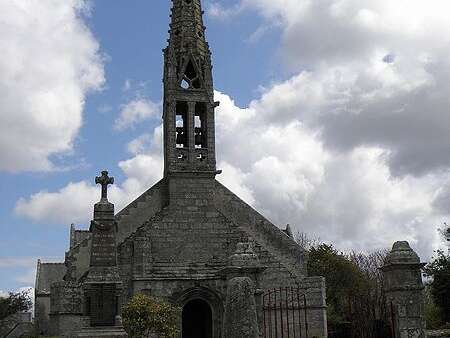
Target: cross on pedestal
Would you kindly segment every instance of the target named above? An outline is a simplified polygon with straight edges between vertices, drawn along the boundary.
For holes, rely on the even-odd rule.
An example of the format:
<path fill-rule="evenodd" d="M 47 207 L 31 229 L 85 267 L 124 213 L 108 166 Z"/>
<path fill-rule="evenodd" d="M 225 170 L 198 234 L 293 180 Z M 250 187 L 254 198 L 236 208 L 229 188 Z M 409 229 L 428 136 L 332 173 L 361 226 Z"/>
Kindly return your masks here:
<path fill-rule="evenodd" d="M 95 182 L 96 184 L 100 184 L 102 186 L 102 190 L 101 199 L 103 200 L 107 200 L 107 193 L 108 185 L 113 184 L 114 184 L 114 178 L 108 176 L 108 171 L 102 171 L 101 174 L 101 176 L 95 178 Z"/>

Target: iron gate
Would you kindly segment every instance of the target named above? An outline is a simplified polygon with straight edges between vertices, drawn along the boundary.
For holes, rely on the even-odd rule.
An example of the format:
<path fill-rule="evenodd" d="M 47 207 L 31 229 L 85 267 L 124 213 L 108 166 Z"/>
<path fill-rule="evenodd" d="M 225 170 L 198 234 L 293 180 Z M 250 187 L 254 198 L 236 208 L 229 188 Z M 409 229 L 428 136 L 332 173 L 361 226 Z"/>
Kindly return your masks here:
<path fill-rule="evenodd" d="M 268 338 L 304 338 L 308 337 L 308 328 L 306 294 L 300 288 L 292 287 L 286 287 L 282 288 L 277 288 L 266 291 L 263 295 L 263 337 Z"/>

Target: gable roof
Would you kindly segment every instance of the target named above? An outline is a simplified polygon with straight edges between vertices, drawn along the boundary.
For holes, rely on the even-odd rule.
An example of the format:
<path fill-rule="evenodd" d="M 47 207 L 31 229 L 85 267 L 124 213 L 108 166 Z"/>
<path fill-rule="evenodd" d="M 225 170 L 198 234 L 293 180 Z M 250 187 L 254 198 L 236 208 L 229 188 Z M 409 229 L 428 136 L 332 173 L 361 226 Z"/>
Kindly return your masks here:
<path fill-rule="evenodd" d="M 64 263 L 42 263 L 38 259 L 37 265 L 37 269 L 35 287 L 35 291 L 36 295 L 46 295 L 50 294 L 50 290 L 52 283 L 62 281 L 66 272 L 66 268 Z"/>

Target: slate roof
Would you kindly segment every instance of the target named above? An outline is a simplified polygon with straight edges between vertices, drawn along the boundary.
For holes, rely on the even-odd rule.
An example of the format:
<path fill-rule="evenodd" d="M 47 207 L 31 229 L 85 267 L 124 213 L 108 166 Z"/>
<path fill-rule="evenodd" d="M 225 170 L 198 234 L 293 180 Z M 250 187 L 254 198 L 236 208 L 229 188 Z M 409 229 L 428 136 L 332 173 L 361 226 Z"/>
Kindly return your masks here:
<path fill-rule="evenodd" d="M 38 259 L 37 265 L 37 269 L 36 280 L 35 284 L 36 294 L 49 294 L 51 285 L 55 282 L 62 281 L 64 276 L 66 273 L 66 267 L 64 263 L 42 263 Z"/>

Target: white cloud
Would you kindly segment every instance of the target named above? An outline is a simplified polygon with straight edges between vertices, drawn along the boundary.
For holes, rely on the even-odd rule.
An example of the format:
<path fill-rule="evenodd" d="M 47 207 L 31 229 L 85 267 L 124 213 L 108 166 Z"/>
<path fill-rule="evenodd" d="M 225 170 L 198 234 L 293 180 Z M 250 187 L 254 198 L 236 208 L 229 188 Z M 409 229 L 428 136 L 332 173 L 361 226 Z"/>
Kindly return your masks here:
<path fill-rule="evenodd" d="M 160 106 L 148 99 L 140 98 L 136 98 L 121 107 L 120 116 L 116 119 L 114 127 L 118 130 L 123 130 L 128 128 L 133 127 L 138 123 L 148 119 L 154 118 L 160 116 Z"/>
<path fill-rule="evenodd" d="M 130 90 L 132 85 L 131 81 L 130 79 L 126 79 L 122 88 L 123 91 L 126 92 Z"/>
<path fill-rule="evenodd" d="M 85 24 L 81 12 L 88 10 L 87 2 L 82 0 L 50 1 L 33 0 L 27 1 L 13 0 L 0 2 L 0 47 L 2 54 L 0 61 L 0 144 L 0 170 L 13 172 L 51 170 L 57 167 L 49 158 L 56 154 L 69 154 L 82 123 L 82 113 L 86 96 L 89 91 L 100 89 L 104 82 L 104 72 L 98 44 L 89 29 Z"/>
<path fill-rule="evenodd" d="M 237 4 L 231 7 L 225 7 L 219 3 L 217 2 L 211 2 L 207 8 L 207 12 L 209 16 L 220 19 L 226 19 L 239 13 L 243 10 L 243 6 L 241 4 Z"/>
<path fill-rule="evenodd" d="M 37 259 L 36 257 L 0 257 L 0 268 L 22 267 L 31 267 L 36 265 Z"/>
<path fill-rule="evenodd" d="M 386 0 L 331 0 L 319 1 L 297 0 L 243 0 L 238 7 L 216 9 L 216 14 L 226 13 L 235 15 L 244 9 L 256 9 L 262 16 L 280 25 L 282 32 L 282 52 L 293 74 L 291 78 L 267 88 L 260 98 L 249 103 L 248 108 L 240 109 L 227 94 L 215 93 L 221 104 L 217 111 L 217 145 L 219 169 L 225 169 L 219 179 L 280 226 L 290 223 L 294 228 L 335 243 L 341 249 L 373 249 L 391 246 L 395 240 L 409 239 L 425 260 L 438 245 L 437 227 L 449 217 L 448 200 L 450 137 L 449 91 L 450 63 L 447 56 L 450 39 L 450 24 L 446 16 L 450 5 L 444 1 L 434 0 L 430 3 L 414 0 L 405 3 Z M 161 128 L 152 135 L 144 135 L 128 144 L 128 148 L 134 157 L 118 164 L 128 179 L 118 188 L 117 199 L 122 201 L 155 182 L 162 175 Z M 56 201 L 49 192 L 37 198 L 22 201 L 24 215 L 30 209 L 43 220 L 47 217 L 35 206 L 41 201 Z M 128 127 L 141 118 L 142 114 L 130 113 Z M 55 208 L 55 203 L 46 203 L 45 209 Z"/>
<path fill-rule="evenodd" d="M 27 217 L 35 221 L 44 220 L 51 223 L 63 223 L 68 224 L 86 221 L 91 215 L 93 206 L 100 198 L 100 192 L 95 186 L 85 181 L 80 182 L 72 182 L 63 188 L 56 192 L 41 191 L 33 195 L 28 199 L 21 198 L 17 203 L 15 210 L 17 214 Z"/>
<path fill-rule="evenodd" d="M 398 2 L 386 0 L 330 0 L 320 1 L 298 0 L 242 0 L 238 6 L 243 10 L 256 10 L 269 24 L 279 24 L 282 37 L 280 53 L 287 67 L 293 74 L 291 78 L 267 88 L 261 98 L 250 103 L 248 109 L 225 108 L 236 113 L 223 112 L 224 117 L 232 116 L 236 139 L 218 137 L 227 143 L 240 144 L 239 150 L 225 146 L 223 159 L 241 169 L 246 178 L 243 187 L 251 191 L 257 205 L 279 223 L 295 221 L 300 228 L 348 248 L 371 248 L 390 245 L 393 240 L 407 238 L 427 257 L 438 245 L 437 227 L 450 217 L 448 206 L 450 171 L 450 117 L 448 109 L 450 102 L 450 63 L 448 59 L 450 36 L 450 24 L 446 14 L 450 8 L 450 4 L 443 0 Z M 300 150 L 306 148 L 303 139 L 315 140 L 317 144 L 311 152 L 298 157 L 306 160 L 297 169 L 283 153 L 298 153 L 288 146 L 277 148 L 278 137 L 264 143 L 264 136 L 277 129 L 283 139 L 287 139 L 289 127 L 298 125 L 291 138 Z M 313 164 L 322 169 L 322 175 L 305 175 L 300 173 Z M 230 11 L 236 6 L 220 10 L 236 15 L 242 13 Z M 301 176 L 307 184 L 298 184 Z"/>
<path fill-rule="evenodd" d="M 446 174 L 437 175 L 394 177 L 390 172 L 386 149 L 371 147 L 357 147 L 346 153 L 337 153 L 326 148 L 320 134 L 298 121 L 291 119 L 284 123 L 267 123 L 266 116 L 271 110 L 266 107 L 276 103 L 262 98 L 251 103 L 249 108 L 241 109 L 226 95 L 216 92 L 216 99 L 220 99 L 221 105 L 217 110 L 218 163 L 224 173 L 217 178 L 246 201 L 261 211 L 280 226 L 290 223 L 294 228 L 335 243 L 342 249 L 373 249 L 390 246 L 395 240 L 407 239 L 427 258 L 439 241 L 435 227 L 442 223 L 441 218 L 446 216 L 434 207 L 435 200 L 444 193 L 435 193 Z M 37 221 L 51 221 L 55 223 L 88 222 L 91 216 L 92 206 L 98 198 L 99 188 L 87 182 L 72 183 L 55 193 L 41 192 L 18 202 L 16 212 Z M 112 186 L 110 195 L 118 210 L 162 177 L 162 126 L 154 129 L 153 135 L 145 134 L 130 142 L 129 149 L 134 156 L 128 160 L 120 162 L 119 166 L 126 178 L 122 185 Z"/>
<path fill-rule="evenodd" d="M 287 123 L 290 119 L 300 120 L 315 130 L 321 130 L 326 146 L 341 151 L 350 151 L 359 146 L 380 147 L 389 150 L 389 167 L 395 175 L 425 175 L 430 171 L 444 169 L 450 167 L 450 158 L 442 154 L 450 153 L 450 90 L 447 84 L 450 79 L 450 63 L 448 57 L 450 38 L 450 24 L 446 14 L 450 7 L 448 1 L 434 0 L 426 3 L 419 0 L 408 1 L 407 7 L 402 1 L 376 0 L 330 0 L 320 1 L 298 0 L 241 0 L 241 7 L 250 10 L 255 10 L 270 22 L 279 21 L 282 33 L 281 55 L 295 74 L 292 78 L 271 88 L 258 103 L 266 110 L 262 116 L 272 123 Z"/>
<path fill-rule="evenodd" d="M 251 103 L 250 108 L 244 109 L 235 106 L 232 100 L 220 93 L 215 96 L 223 102 L 217 111 L 218 150 L 225 177 L 219 176 L 220 180 L 282 227 L 289 222 L 296 230 L 303 231 L 335 244 L 342 249 L 367 250 L 390 247 L 395 240 L 406 239 L 426 258 L 439 246 L 439 238 L 436 230 L 441 218 L 446 216 L 433 207 L 435 192 L 446 177 L 445 173 L 435 173 L 420 177 L 411 176 L 395 177 L 390 172 L 388 151 L 382 148 L 359 146 L 347 152 L 337 153 L 327 148 L 320 134 L 293 117 L 282 122 L 272 119 L 271 114 L 277 112 L 280 116 L 297 96 L 282 92 L 279 86 L 275 86 L 260 99 Z"/>
<path fill-rule="evenodd" d="M 36 222 L 46 222 L 54 224 L 88 223 L 92 218 L 93 205 L 100 199 L 100 188 L 94 184 L 93 181 L 72 182 L 55 192 L 41 191 L 27 198 L 22 198 L 16 203 L 15 212 L 19 215 L 30 219 Z M 150 136 L 145 135 L 131 142 L 129 146 L 135 156 L 127 160 L 119 162 L 118 166 L 127 178 L 121 185 L 117 180 L 116 184 L 109 187 L 109 200 L 115 204 L 116 211 L 120 210 L 137 197 L 162 177 L 162 126 L 158 126 L 154 131 L 151 144 L 147 148 L 142 144 L 142 140 Z"/>

